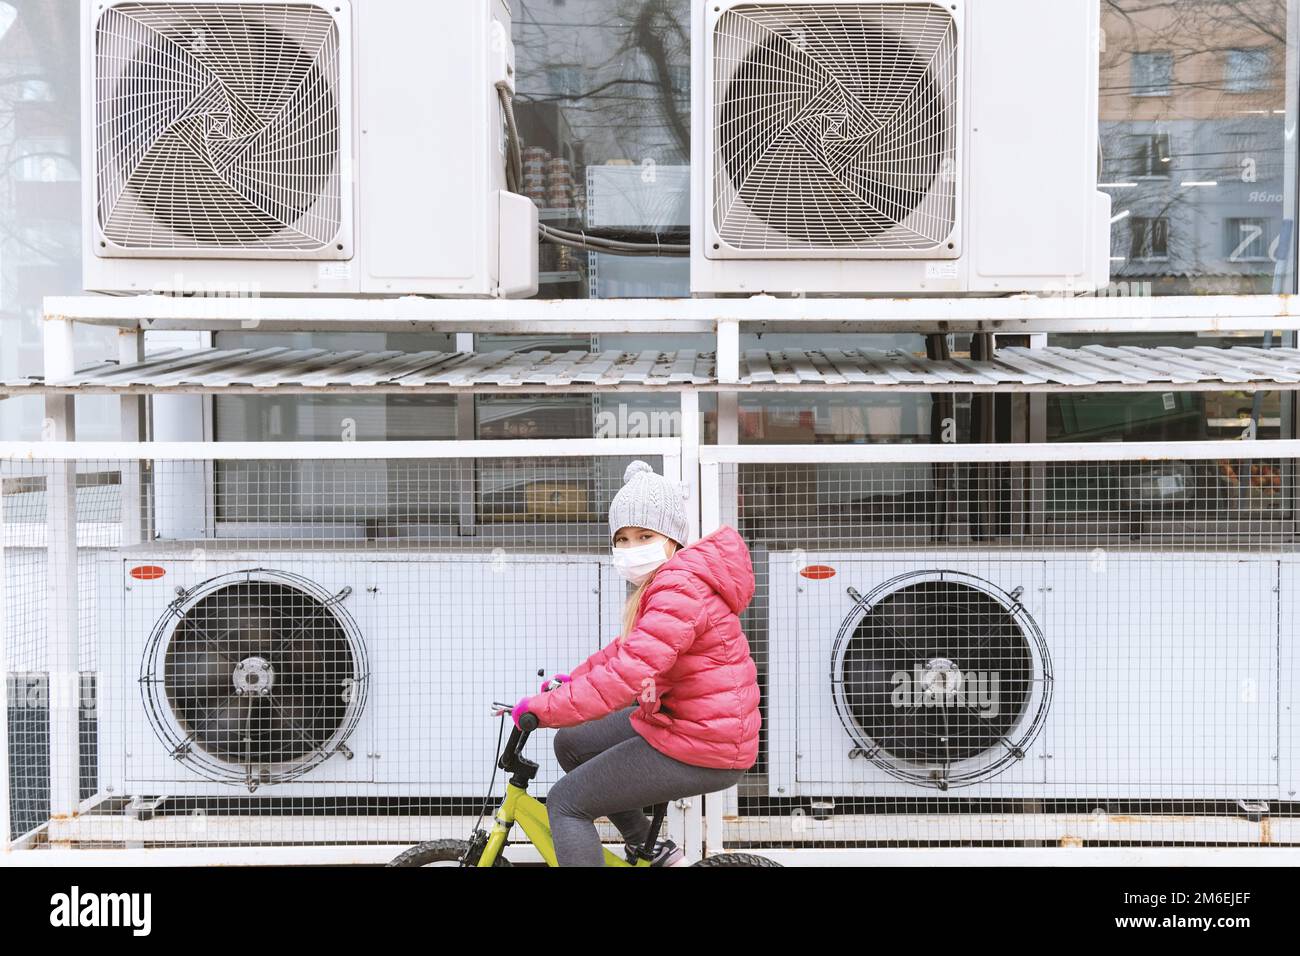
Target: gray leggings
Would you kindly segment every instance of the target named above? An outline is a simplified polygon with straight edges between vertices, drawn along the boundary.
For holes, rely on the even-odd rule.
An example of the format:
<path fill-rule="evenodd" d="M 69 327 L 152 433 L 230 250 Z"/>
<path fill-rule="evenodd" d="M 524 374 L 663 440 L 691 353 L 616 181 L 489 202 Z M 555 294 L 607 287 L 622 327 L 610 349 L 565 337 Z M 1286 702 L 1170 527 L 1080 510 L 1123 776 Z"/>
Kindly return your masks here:
<path fill-rule="evenodd" d="M 594 818 L 607 815 L 627 842 L 642 842 L 648 837 L 650 822 L 642 808 L 681 798 L 723 790 L 739 782 L 745 771 L 694 766 L 674 759 L 653 748 L 633 728 L 629 719 L 635 705 L 598 720 L 556 731 L 553 750 L 566 773 L 548 792 L 546 803 L 558 866 L 604 866 L 604 857 Z"/>

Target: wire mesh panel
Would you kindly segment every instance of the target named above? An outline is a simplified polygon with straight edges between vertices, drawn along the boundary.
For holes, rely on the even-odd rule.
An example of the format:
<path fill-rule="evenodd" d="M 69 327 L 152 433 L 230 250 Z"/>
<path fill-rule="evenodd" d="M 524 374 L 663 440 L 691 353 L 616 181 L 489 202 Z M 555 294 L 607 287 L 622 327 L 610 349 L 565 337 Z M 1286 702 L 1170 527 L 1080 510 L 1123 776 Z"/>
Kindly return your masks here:
<path fill-rule="evenodd" d="M 97 645 L 84 642 L 78 649 L 74 668 L 61 667 L 54 659 L 48 640 L 49 622 L 61 613 L 76 615 L 80 629 L 94 629 L 98 616 L 93 585 L 96 556 L 118 539 L 117 475 L 88 469 L 76 475 L 75 494 L 81 521 L 78 528 L 78 555 L 70 567 L 71 588 L 61 589 L 61 599 L 50 602 L 51 533 L 47 522 L 51 486 L 57 482 L 63 463 L 47 468 L 33 464 L 17 469 L 0 465 L 0 546 L 4 585 L 0 592 L 0 634 L 3 638 L 7 700 L 6 716 L 9 777 L 9 839 L 19 839 L 44 825 L 52 812 L 51 779 L 58 769 L 51 764 L 52 707 L 71 718 L 79 747 L 64 777 L 75 781 L 76 799 L 92 797 L 97 787 Z"/>
<path fill-rule="evenodd" d="M 568 671 L 617 636 L 629 588 L 610 562 L 609 505 L 636 457 L 679 481 L 677 457 L 648 454 L 629 456 L 359 460 L 76 462 L 76 555 L 60 558 L 47 489 L 69 462 L 3 464 L 4 589 L 9 691 L 10 839 L 36 846 L 143 847 L 364 844 L 404 847 L 430 838 L 468 838 L 490 792 L 500 800 L 505 784 L 493 764 L 511 720 L 492 716 L 492 706 L 537 693 L 542 676 Z M 56 728 L 67 703 L 50 689 L 64 679 L 51 664 L 64 634 L 50 622 L 54 605 L 76 607 L 82 693 L 75 747 Z M 562 772 L 551 747 L 553 733 L 540 732 L 525 751 L 541 768 L 529 791 L 542 799 Z M 70 798 L 63 772 L 72 760 L 82 768 L 78 793 Z M 76 587 L 59 588 L 57 576 L 66 561 L 76 561 Z M 617 841 L 619 833 L 602 820 L 602 837 Z"/>
<path fill-rule="evenodd" d="M 1186 461 L 1146 460 L 1114 445 L 1116 460 L 1014 460 L 1013 450 L 976 462 L 936 447 L 933 463 L 880 448 L 810 459 L 806 450 L 745 448 L 732 464 L 727 450 L 705 450 L 703 499 L 719 494 L 721 520 L 735 523 L 750 546 L 758 581 L 755 598 L 742 620 L 759 670 L 764 718 L 759 760 L 733 794 L 723 825 L 726 847 L 1089 846 L 1295 845 L 1300 842 L 1300 717 L 1295 693 L 1297 576 L 1294 461 L 1262 458 L 1243 443 L 1224 443 L 1215 457 Z"/>

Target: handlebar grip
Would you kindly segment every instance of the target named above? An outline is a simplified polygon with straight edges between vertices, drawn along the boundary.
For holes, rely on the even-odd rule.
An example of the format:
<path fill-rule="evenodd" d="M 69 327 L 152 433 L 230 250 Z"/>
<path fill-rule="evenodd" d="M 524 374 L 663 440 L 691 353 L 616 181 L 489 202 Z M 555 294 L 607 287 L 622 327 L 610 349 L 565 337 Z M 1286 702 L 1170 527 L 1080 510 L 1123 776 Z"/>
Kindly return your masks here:
<path fill-rule="evenodd" d="M 530 712 L 526 712 L 520 717 L 519 724 L 520 729 L 531 733 L 538 728 L 539 721 L 536 715 Z"/>

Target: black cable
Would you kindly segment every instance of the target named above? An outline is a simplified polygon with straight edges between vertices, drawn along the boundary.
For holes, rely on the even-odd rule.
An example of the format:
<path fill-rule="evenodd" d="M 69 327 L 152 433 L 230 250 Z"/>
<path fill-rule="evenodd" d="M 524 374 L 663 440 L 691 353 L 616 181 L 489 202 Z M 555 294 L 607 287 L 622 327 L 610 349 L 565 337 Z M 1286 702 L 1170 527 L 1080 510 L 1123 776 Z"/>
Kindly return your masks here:
<path fill-rule="evenodd" d="M 488 812 L 495 789 L 495 780 L 501 757 L 501 741 L 504 734 L 504 720 L 506 715 L 502 712 L 499 724 L 499 731 L 493 772 L 486 797 L 473 830 L 480 829 L 484 815 Z"/>

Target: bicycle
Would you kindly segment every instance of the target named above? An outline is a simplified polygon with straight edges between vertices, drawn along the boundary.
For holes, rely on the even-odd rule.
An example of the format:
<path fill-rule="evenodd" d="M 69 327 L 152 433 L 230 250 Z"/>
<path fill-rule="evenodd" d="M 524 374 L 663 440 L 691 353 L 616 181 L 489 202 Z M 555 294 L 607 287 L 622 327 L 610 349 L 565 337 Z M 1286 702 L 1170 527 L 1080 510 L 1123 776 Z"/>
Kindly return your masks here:
<path fill-rule="evenodd" d="M 538 771 L 538 764 L 522 756 L 522 749 L 539 722 L 534 714 L 525 713 L 512 731 L 504 752 L 498 751 L 496 768 L 511 774 L 504 797 L 495 814 L 491 832 L 485 831 L 481 825 L 495 785 L 495 768 L 483 810 L 469 840 L 445 839 L 424 842 L 404 852 L 389 863 L 388 867 L 416 867 L 441 863 L 467 867 L 506 867 L 514 865 L 502 853 L 511 829 L 517 823 L 549 867 L 558 866 L 545 805 L 528 793 L 528 787 Z M 651 827 L 646 842 L 639 844 L 626 843 L 622 856 L 602 846 L 605 866 L 662 867 L 678 847 L 669 839 L 657 840 L 667 809 L 667 803 L 654 805 Z M 694 866 L 751 866 L 780 867 L 775 861 L 748 853 L 730 852 L 711 855 L 689 865 Z M 504 719 L 513 709 L 508 705 L 495 703 L 493 714 Z"/>

